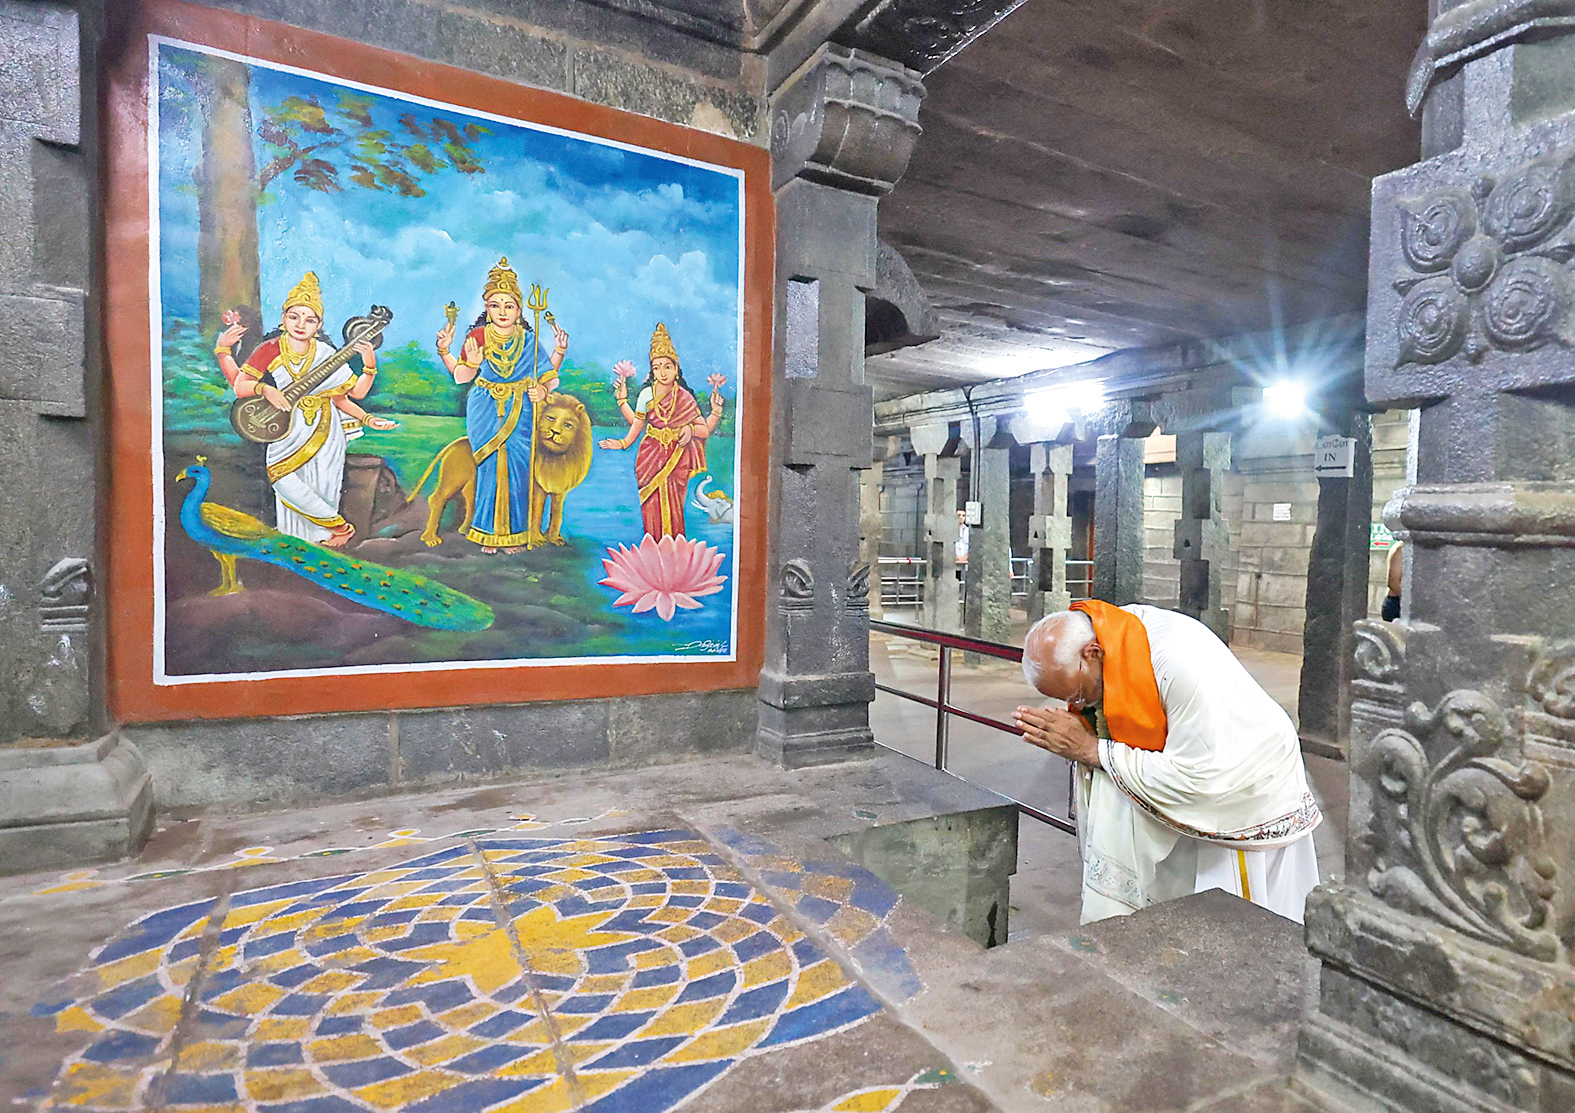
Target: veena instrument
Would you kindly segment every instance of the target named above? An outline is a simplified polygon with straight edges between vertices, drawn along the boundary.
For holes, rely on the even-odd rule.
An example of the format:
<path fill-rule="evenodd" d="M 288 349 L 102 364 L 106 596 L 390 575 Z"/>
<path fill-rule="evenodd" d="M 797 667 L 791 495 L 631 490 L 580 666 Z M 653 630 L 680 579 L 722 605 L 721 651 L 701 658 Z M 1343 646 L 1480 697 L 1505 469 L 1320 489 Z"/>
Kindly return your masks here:
<path fill-rule="evenodd" d="M 230 420 L 233 428 L 241 437 L 253 443 L 266 444 L 280 440 L 288 433 L 291 413 L 298 402 L 305 397 L 354 356 L 353 345 L 363 341 L 370 342 L 374 348 L 380 346 L 383 332 L 392 320 L 393 314 L 386 306 L 373 305 L 367 316 L 350 318 L 342 328 L 343 347 L 280 391 L 292 409 L 280 411 L 259 394 L 235 400 L 230 409 Z"/>

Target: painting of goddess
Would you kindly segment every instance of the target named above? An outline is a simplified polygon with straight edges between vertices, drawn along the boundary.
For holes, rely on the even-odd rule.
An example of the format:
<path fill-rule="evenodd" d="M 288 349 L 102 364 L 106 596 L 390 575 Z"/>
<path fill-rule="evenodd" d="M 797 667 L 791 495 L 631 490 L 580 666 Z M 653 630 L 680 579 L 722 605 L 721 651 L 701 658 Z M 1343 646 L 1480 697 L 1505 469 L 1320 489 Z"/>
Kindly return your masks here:
<path fill-rule="evenodd" d="M 603 449 L 621 450 L 640 440 L 634 465 L 644 531 L 656 538 L 685 534 L 684 505 L 691 476 L 706 469 L 704 442 L 715 430 L 723 414 L 723 401 L 720 389 L 726 377 L 716 373 L 707 378 L 711 389 L 708 414 L 702 415 L 692 389 L 684 379 L 674 344 L 665 324 L 659 323 L 651 338 L 649 357 L 650 372 L 632 410 L 627 401 L 627 379 L 635 372 L 630 362 L 622 361 L 615 368 L 619 375 L 614 395 L 629 430 L 622 439 L 607 438 L 599 443 Z"/>
<path fill-rule="evenodd" d="M 438 354 L 457 384 L 471 384 L 465 407 L 466 432 L 477 469 L 475 510 L 465 536 L 488 554 L 516 552 L 540 540 L 536 526 L 528 520 L 536 411 L 558 384 L 558 374 L 568 347 L 569 335 L 548 317 L 554 332 L 554 346 L 544 350 L 532 328 L 521 319 L 525 302 L 517 276 L 504 256 L 490 271 L 483 292 L 485 308 L 466 337 L 457 359 L 451 351 L 455 328 L 451 321 L 436 336 Z"/>
<path fill-rule="evenodd" d="M 247 329 L 242 324 L 230 324 L 218 337 L 214 352 L 221 370 L 238 399 L 260 395 L 278 410 L 291 413 L 286 436 L 268 445 L 266 455 L 267 476 L 276 498 L 276 527 L 283 533 L 331 547 L 344 547 L 354 535 L 356 529 L 339 513 L 348 439 L 361 434 L 361 426 L 380 431 L 396 429 L 398 422 L 368 414 L 356 403 L 370 392 L 378 368 L 373 344 L 363 340 L 352 346 L 363 363 L 359 374 L 342 365 L 292 406 L 281 392 L 333 356 L 337 350 L 322 331 L 323 303 L 317 274 L 308 271 L 283 299 L 280 331 L 269 335 L 238 366 L 231 351 Z"/>

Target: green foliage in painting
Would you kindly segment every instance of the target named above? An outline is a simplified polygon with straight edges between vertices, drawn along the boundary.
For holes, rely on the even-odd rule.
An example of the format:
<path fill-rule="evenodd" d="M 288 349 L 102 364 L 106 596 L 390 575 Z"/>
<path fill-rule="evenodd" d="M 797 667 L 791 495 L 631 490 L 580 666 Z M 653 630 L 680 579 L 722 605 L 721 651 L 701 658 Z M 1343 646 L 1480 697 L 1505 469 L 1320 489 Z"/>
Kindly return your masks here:
<path fill-rule="evenodd" d="M 398 130 L 377 127 L 371 111 L 373 98 L 344 90 L 327 106 L 314 95 L 288 96 L 276 105 L 265 107 L 256 131 L 270 159 L 258 174 L 258 188 L 265 191 L 276 178 L 288 172 L 296 183 L 322 193 L 341 192 L 346 182 L 412 199 L 427 195 L 420 178 L 449 169 L 468 175 L 485 171 L 471 144 L 489 130 L 471 122 L 460 126 L 438 116 L 424 121 L 407 112 L 398 117 Z"/>
<path fill-rule="evenodd" d="M 461 415 L 464 411 L 464 387 L 457 384 L 439 361 L 418 342 L 412 341 L 401 346 L 378 351 L 376 386 L 363 402 L 370 411 L 447 416 Z"/>
<path fill-rule="evenodd" d="M 176 318 L 168 321 L 163 339 L 163 406 L 165 427 L 170 430 L 229 432 L 228 414 L 233 397 L 212 355 L 212 340 L 204 340 L 195 322 Z"/>

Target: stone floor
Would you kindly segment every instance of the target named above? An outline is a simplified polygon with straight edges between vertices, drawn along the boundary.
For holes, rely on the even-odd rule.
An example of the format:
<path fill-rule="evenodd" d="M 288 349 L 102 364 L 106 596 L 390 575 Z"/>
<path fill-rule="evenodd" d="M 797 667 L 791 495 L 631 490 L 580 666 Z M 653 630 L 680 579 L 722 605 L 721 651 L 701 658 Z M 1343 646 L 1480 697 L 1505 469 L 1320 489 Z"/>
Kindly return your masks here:
<path fill-rule="evenodd" d="M 847 831 L 940 812 L 972 790 L 893 752 L 863 762 L 787 773 L 744 755 L 635 772 L 461 788 L 264 814 L 165 814 L 140 860 L 101 868 L 0 879 L 0 953 L 8 989 L 0 1008 L 0 1101 L 22 1109 L 229 1111 L 251 1113 L 623 1111 L 1000 1111 L 1279 1110 L 1310 973 L 1297 926 L 1223 894 L 1206 894 L 1122 920 L 1078 928 L 1076 841 L 1046 825 L 1023 819 L 1007 944 L 985 951 L 835 849 Z M 953 734 L 956 771 L 1051 806 L 1064 803 L 1064 772 L 1009 737 L 962 727 Z M 956 701 L 997 716 L 1023 694 L 1013 666 L 958 664 Z M 929 759 L 934 723 L 925 709 L 882 697 L 874 721 L 881 741 Z M 922 690 L 934 667 L 917 646 L 884 642 L 874 652 L 876 674 Z M 1310 761 L 1336 845 L 1343 825 L 1343 766 Z M 1248 664 L 1283 699 L 1291 663 L 1268 654 Z"/>

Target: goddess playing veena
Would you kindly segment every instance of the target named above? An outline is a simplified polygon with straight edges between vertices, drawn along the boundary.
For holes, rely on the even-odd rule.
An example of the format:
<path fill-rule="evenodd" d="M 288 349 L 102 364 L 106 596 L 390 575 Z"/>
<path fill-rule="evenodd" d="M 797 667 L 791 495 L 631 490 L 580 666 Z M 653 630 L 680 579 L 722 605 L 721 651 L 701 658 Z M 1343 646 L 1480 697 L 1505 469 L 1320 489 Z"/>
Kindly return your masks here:
<path fill-rule="evenodd" d="M 348 439 L 361 435 L 361 426 L 380 431 L 395 429 L 398 422 L 368 414 L 356 403 L 370 392 L 377 372 L 375 349 L 365 340 L 352 346 L 363 364 L 358 374 L 347 365 L 335 371 L 292 407 L 281 391 L 333 355 L 336 350 L 321 329 L 324 308 L 316 273 L 308 272 L 283 300 L 280 331 L 265 339 L 238 365 L 231 350 L 247 330 L 243 324 L 232 324 L 218 336 L 214 352 L 221 371 L 239 399 L 259 394 L 278 410 L 290 412 L 289 430 L 283 438 L 268 445 L 266 455 L 267 476 L 276 496 L 276 526 L 281 532 L 333 548 L 349 543 L 356 530 L 339 512 Z"/>

